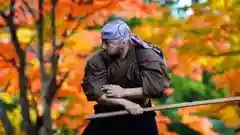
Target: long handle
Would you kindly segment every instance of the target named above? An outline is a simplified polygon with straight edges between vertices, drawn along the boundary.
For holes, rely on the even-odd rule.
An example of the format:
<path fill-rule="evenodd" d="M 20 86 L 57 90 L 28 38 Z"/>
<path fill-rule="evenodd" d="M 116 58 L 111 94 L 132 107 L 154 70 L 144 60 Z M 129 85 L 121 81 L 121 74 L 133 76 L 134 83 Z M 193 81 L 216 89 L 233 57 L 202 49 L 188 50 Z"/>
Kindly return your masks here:
<path fill-rule="evenodd" d="M 160 105 L 153 107 L 145 108 L 143 109 L 145 113 L 146 112 L 160 110 L 164 110 L 168 109 L 179 108 L 195 106 L 211 104 L 214 104 L 228 102 L 240 101 L 240 97 L 232 97 L 230 98 L 223 98 L 208 100 L 199 101 L 189 102 L 175 104 L 167 105 Z M 105 113 L 101 113 L 92 115 L 87 119 L 90 120 L 100 118 L 110 117 L 114 116 L 123 115 L 130 114 L 125 110 L 121 111 L 111 112 Z"/>

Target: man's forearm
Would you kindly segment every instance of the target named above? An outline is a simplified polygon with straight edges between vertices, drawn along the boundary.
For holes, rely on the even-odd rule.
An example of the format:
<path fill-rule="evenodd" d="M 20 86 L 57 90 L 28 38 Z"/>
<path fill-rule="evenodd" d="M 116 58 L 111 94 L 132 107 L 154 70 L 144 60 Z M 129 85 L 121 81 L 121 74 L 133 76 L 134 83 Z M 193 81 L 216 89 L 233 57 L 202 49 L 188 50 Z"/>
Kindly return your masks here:
<path fill-rule="evenodd" d="M 124 105 L 128 102 L 132 102 L 128 100 L 123 98 L 110 98 L 105 95 L 105 94 L 103 95 L 99 98 L 98 102 L 110 105 L 115 105 L 126 106 Z"/>
<path fill-rule="evenodd" d="M 136 88 L 126 88 L 124 92 L 124 97 L 127 98 L 144 98 L 145 97 L 143 93 L 142 87 L 138 87 Z"/>

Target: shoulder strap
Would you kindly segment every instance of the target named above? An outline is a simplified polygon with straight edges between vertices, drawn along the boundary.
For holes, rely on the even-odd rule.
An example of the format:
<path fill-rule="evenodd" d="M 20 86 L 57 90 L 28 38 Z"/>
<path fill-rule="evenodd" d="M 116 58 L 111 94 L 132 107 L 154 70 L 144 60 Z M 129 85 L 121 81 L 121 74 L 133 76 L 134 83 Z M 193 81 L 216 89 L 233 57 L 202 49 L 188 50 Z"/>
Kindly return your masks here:
<path fill-rule="evenodd" d="M 140 39 L 140 38 L 133 34 L 131 36 L 132 41 L 136 44 L 142 48 L 148 49 L 146 48 L 154 50 L 160 57 L 164 62 L 167 67 L 167 65 L 166 60 L 164 56 L 163 51 L 158 47 L 150 43 Z"/>
<path fill-rule="evenodd" d="M 151 47 L 160 57 L 164 62 L 167 67 L 167 65 L 166 60 L 164 56 L 163 51 L 158 47 L 151 44 L 148 45 L 151 46 Z"/>

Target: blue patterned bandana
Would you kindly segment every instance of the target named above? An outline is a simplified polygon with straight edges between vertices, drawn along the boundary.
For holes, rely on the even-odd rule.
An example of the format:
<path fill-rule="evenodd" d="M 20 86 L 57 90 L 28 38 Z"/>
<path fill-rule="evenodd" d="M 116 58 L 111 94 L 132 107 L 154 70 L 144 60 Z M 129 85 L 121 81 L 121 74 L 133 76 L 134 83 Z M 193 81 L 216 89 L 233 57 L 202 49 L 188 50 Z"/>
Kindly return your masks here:
<path fill-rule="evenodd" d="M 115 20 L 111 21 L 104 25 L 104 26 L 101 31 L 101 38 L 104 40 L 112 40 L 128 38 L 130 37 L 130 29 L 128 25 L 124 22 L 120 20 Z"/>

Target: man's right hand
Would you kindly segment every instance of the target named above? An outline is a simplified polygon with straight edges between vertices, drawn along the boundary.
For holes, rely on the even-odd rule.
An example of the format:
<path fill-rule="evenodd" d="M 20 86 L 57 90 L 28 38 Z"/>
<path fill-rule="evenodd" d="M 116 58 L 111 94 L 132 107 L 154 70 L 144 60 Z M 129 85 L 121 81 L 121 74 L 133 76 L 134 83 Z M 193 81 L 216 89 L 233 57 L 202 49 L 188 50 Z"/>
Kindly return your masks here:
<path fill-rule="evenodd" d="M 102 95 L 98 101 L 99 102 L 108 103 L 106 104 L 111 104 L 120 105 L 124 107 L 130 114 L 134 115 L 138 115 L 143 113 L 143 110 L 141 106 L 140 105 L 130 101 L 126 99 L 120 98 L 108 98 L 105 93 L 104 95 Z"/>
<path fill-rule="evenodd" d="M 142 107 L 138 104 L 131 102 L 125 102 L 124 105 L 125 108 L 130 114 L 135 115 L 139 115 L 143 113 L 144 112 Z"/>

